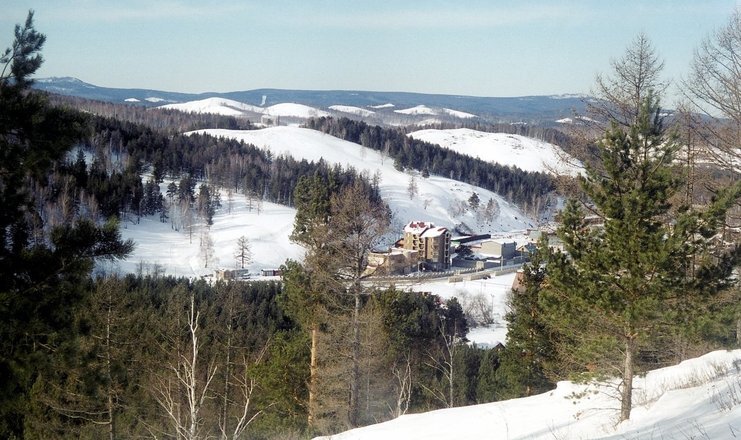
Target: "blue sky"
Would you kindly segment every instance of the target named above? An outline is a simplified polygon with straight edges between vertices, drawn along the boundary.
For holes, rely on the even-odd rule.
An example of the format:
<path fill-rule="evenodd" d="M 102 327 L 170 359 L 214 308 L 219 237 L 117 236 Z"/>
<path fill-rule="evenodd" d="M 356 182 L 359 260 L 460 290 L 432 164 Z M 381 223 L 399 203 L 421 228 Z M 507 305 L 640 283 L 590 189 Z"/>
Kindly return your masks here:
<path fill-rule="evenodd" d="M 29 8 L 36 10 L 36 28 L 48 37 L 43 53 L 45 61 L 37 76 L 73 76 L 100 86 L 193 92 L 246 90 L 259 88 L 322 89 L 401 91 L 486 96 L 514 96 L 589 92 L 596 73 L 608 71 L 610 58 L 618 58 L 637 33 L 645 31 L 664 60 L 666 79 L 680 79 L 686 72 L 694 49 L 702 39 L 724 24 L 740 0 L 659 0 L 649 1 L 575 0 L 525 1 L 473 0 L 469 1 L 311 0 L 219 1 L 205 0 L 5 0 L 0 20 L 0 47 L 11 44 L 13 25 L 23 21 Z"/>

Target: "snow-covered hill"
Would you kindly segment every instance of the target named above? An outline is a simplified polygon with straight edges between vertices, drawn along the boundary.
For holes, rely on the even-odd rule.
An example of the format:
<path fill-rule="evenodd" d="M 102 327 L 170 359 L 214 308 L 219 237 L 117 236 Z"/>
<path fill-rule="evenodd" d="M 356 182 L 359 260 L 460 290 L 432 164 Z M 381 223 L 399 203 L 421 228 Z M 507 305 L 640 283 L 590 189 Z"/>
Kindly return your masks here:
<path fill-rule="evenodd" d="M 416 131 L 409 134 L 410 137 L 442 146 L 451 150 L 487 161 L 509 166 L 516 166 L 526 171 L 535 171 L 574 175 L 580 172 L 581 163 L 567 154 L 558 146 L 539 140 L 518 135 L 501 133 L 491 133 L 462 128 L 462 129 L 437 130 L 433 129 Z"/>
<path fill-rule="evenodd" d="M 619 402 L 611 397 L 616 381 L 606 385 L 560 382 L 555 390 L 532 397 L 402 416 L 394 420 L 349 431 L 329 437 L 333 440 L 448 439 L 634 439 L 730 439 L 741 438 L 741 350 L 713 352 L 699 358 L 686 361 L 676 366 L 655 370 L 635 380 L 634 403 L 630 421 L 616 424 Z"/>
<path fill-rule="evenodd" d="M 375 111 L 356 106 L 340 104 L 331 105 L 325 110 L 302 104 L 285 102 L 266 107 L 251 105 L 230 99 L 214 97 L 204 99 L 179 103 L 163 105 L 159 108 L 177 110 L 190 113 L 207 113 L 238 117 L 253 118 L 257 115 L 266 115 L 287 118 L 293 118 L 292 123 L 313 117 L 344 116 L 363 118 L 373 118 L 377 122 L 385 121 L 393 125 L 406 124 L 428 125 L 434 123 L 439 123 L 446 119 L 470 119 L 478 116 L 466 112 L 444 108 L 432 108 L 422 105 L 403 110 L 392 110 L 393 104 L 387 104 L 371 106 Z M 137 98 L 128 98 L 133 102 Z"/>
<path fill-rule="evenodd" d="M 328 108 L 338 112 L 351 114 L 363 117 L 368 117 L 373 116 L 376 112 L 365 109 L 359 107 L 343 105 L 333 105 Z"/>
<path fill-rule="evenodd" d="M 415 107 L 393 111 L 396 113 L 407 115 L 418 115 L 441 116 L 446 115 L 462 119 L 476 118 L 477 116 L 473 114 L 445 108 L 438 109 L 434 109 L 424 105 L 419 105 Z"/>
<path fill-rule="evenodd" d="M 243 116 L 246 112 L 257 113 L 263 113 L 264 109 L 229 99 L 212 97 L 201 100 L 183 103 L 169 104 L 159 107 L 165 109 L 172 109 L 185 112 L 198 113 L 206 113 L 230 116 Z"/>
<path fill-rule="evenodd" d="M 536 226 L 535 222 L 522 213 L 518 208 L 494 193 L 484 189 L 438 176 L 423 178 L 416 172 L 409 174 L 395 170 L 392 159 L 385 158 L 378 152 L 314 130 L 295 127 L 274 127 L 266 129 L 242 131 L 218 129 L 200 130 L 213 136 L 237 139 L 269 150 L 276 154 L 290 155 L 295 158 L 316 161 L 323 159 L 329 163 L 337 163 L 345 167 L 351 166 L 360 171 L 367 170 L 369 178 L 377 173 L 380 178 L 380 192 L 393 211 L 398 226 L 412 220 L 427 220 L 441 226 L 452 227 L 463 222 L 480 233 L 518 230 Z M 475 191 L 484 205 L 492 198 L 500 207 L 500 215 L 490 224 L 477 222 L 475 214 L 469 211 L 459 213 L 461 204 L 468 199 Z M 417 194 L 410 198 L 408 188 L 412 178 L 417 186 Z"/>
<path fill-rule="evenodd" d="M 264 114 L 274 116 L 303 118 L 320 117 L 329 116 L 329 113 L 306 105 L 293 103 L 281 103 L 268 107 L 264 109 Z"/>

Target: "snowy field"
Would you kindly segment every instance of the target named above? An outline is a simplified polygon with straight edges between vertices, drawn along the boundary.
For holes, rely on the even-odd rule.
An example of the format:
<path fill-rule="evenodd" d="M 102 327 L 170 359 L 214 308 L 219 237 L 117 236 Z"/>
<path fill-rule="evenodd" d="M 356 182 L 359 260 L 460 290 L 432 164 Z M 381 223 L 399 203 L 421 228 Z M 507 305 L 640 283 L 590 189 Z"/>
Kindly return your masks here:
<path fill-rule="evenodd" d="M 542 141 L 524 136 L 502 133 L 491 133 L 462 128 L 442 130 L 432 129 L 416 131 L 409 134 L 412 138 L 436 144 L 462 154 L 507 166 L 515 166 L 526 171 L 536 171 L 561 174 L 574 175 L 578 174 L 581 170 L 579 162 L 568 155 L 558 146 Z"/>
<path fill-rule="evenodd" d="M 161 223 L 156 216 L 141 219 L 140 223 L 121 222 L 121 234 L 124 239 L 132 239 L 136 244 L 136 248 L 130 257 L 105 269 L 121 273 L 151 273 L 156 266 L 166 274 L 175 276 L 196 277 L 212 274 L 216 268 L 227 268 L 232 269 L 236 267 L 235 253 L 237 241 L 243 234 L 248 239 L 254 260 L 248 267 L 252 274 L 259 274 L 261 269 L 276 269 L 289 258 L 299 260 L 303 259 L 303 249 L 289 240 L 295 215 L 295 210 L 286 206 L 263 202 L 259 212 L 256 205 L 249 211 L 244 195 L 236 195 L 231 213 L 228 213 L 226 196 L 222 193 L 222 208 L 214 218 L 214 223 L 209 232 L 203 225 L 199 225 L 194 229 L 192 240 L 186 230 L 175 231 L 169 223 Z M 208 231 L 214 244 L 214 257 L 206 268 L 201 253 L 201 238 Z"/>
<path fill-rule="evenodd" d="M 699 358 L 686 361 L 678 365 L 653 371 L 635 380 L 634 405 L 630 420 L 617 424 L 619 402 L 610 396 L 616 382 L 611 383 L 612 387 L 606 385 L 559 382 L 555 390 L 531 397 L 479 405 L 433 411 L 428 413 L 405 415 L 394 420 L 349 431 L 325 438 L 335 440 L 371 440 L 416 439 L 434 440 L 467 439 L 575 439 L 649 440 L 670 439 L 741 439 L 741 350 L 713 352 Z"/>

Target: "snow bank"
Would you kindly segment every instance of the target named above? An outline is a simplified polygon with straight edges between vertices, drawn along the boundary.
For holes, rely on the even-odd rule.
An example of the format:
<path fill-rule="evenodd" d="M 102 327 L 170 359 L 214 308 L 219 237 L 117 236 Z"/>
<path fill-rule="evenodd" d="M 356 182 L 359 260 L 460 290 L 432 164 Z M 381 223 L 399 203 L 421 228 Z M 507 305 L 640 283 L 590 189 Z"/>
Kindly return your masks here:
<path fill-rule="evenodd" d="M 403 416 L 394 420 L 349 431 L 326 438 L 334 440 L 413 439 L 441 440 L 456 439 L 660 439 L 680 438 L 728 439 L 741 437 L 741 350 L 713 352 L 699 358 L 683 362 L 679 365 L 650 372 L 643 378 L 636 378 L 635 385 L 638 394 L 642 390 L 653 399 L 635 402 L 631 420 L 616 424 L 619 403 L 608 395 L 608 388 L 594 384 L 559 383 L 556 390 L 532 397 Z"/>

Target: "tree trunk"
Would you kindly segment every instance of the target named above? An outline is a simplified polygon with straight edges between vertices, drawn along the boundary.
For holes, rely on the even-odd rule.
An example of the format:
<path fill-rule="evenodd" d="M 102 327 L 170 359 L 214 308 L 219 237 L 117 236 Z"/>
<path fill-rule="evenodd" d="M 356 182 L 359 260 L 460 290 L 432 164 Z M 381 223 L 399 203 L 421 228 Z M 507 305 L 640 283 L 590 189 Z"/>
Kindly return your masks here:
<path fill-rule="evenodd" d="M 111 351 L 112 350 L 111 343 L 112 308 L 112 301 L 110 289 L 108 289 L 108 299 L 106 323 L 106 362 L 107 390 L 108 434 L 109 440 L 115 440 L 114 411 L 113 386 Z"/>
<path fill-rule="evenodd" d="M 354 306 L 352 328 L 353 333 L 352 346 L 352 365 L 350 389 L 349 418 L 350 425 L 354 427 L 358 426 L 360 375 L 359 369 L 360 359 L 360 328 L 359 315 L 361 306 L 360 285 L 354 286 L 354 298 L 355 302 Z"/>
<path fill-rule="evenodd" d="M 318 373 L 317 358 L 318 328 L 317 324 L 313 324 L 311 330 L 311 339 L 310 362 L 310 375 L 308 387 L 308 410 L 307 421 L 309 428 L 312 428 L 316 419 L 317 405 L 317 394 L 316 396 Z"/>
<path fill-rule="evenodd" d="M 629 419 L 632 407 L 632 393 L 633 387 L 634 365 L 635 336 L 630 332 L 626 337 L 625 343 L 624 364 L 621 393 L 621 405 L 620 420 L 621 422 Z"/>

